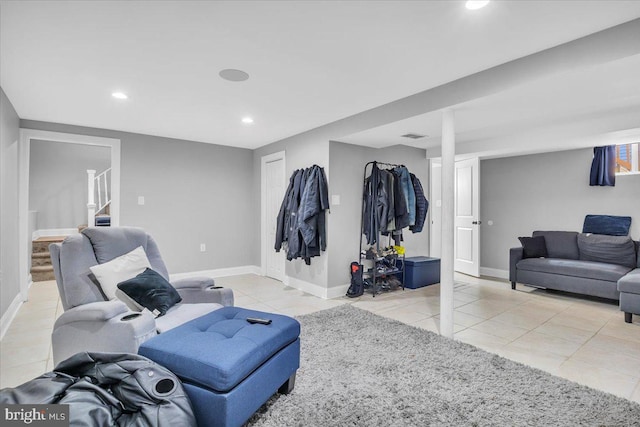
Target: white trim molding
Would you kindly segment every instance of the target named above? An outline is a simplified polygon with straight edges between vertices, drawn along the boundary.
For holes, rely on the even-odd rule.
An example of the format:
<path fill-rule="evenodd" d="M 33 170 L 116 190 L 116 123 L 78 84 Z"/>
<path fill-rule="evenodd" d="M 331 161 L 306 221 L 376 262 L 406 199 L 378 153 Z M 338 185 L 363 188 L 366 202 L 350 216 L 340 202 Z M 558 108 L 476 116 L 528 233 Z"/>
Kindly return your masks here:
<path fill-rule="evenodd" d="M 283 162 L 283 167 L 286 175 L 286 151 L 282 151 L 266 155 L 261 157 L 261 188 L 260 192 L 261 196 L 261 234 L 260 232 L 261 240 L 261 275 L 266 277 L 267 269 L 267 248 L 269 247 L 267 230 L 268 230 L 267 222 L 266 193 L 265 182 L 266 184 L 266 164 L 273 161 L 282 160 Z M 285 270 L 287 265 L 283 265 L 283 274 L 286 276 Z M 286 188 L 286 180 L 284 184 Z"/>
<path fill-rule="evenodd" d="M 20 293 L 18 293 L 13 300 L 5 312 L 2 316 L 0 320 L 0 340 L 3 339 L 12 322 L 17 314 L 23 302 L 22 298 Z"/>
<path fill-rule="evenodd" d="M 480 272 L 481 276 L 483 276 L 503 279 L 508 280 L 509 276 L 509 271 L 507 270 L 497 269 L 485 267 L 480 267 Z"/>
<path fill-rule="evenodd" d="M 331 299 L 345 296 L 350 286 L 349 282 L 348 284 L 341 285 L 334 287 L 328 288 L 327 291 L 327 295 L 326 299 Z"/>
<path fill-rule="evenodd" d="M 56 132 L 20 128 L 19 163 L 18 168 L 19 180 L 18 184 L 19 188 L 18 200 L 19 218 L 18 231 L 19 235 L 17 244 L 19 252 L 19 270 L 20 290 L 23 302 L 27 300 L 27 293 L 30 285 L 29 264 L 29 257 L 31 240 L 29 234 L 29 184 L 30 146 L 32 140 L 37 140 L 109 147 L 111 151 L 111 166 L 112 170 L 111 181 L 111 190 L 112 200 L 111 211 L 111 226 L 119 226 L 120 208 L 121 139 L 117 139 Z"/>
<path fill-rule="evenodd" d="M 45 229 L 37 230 L 33 231 L 32 236 L 32 240 L 35 240 L 41 237 L 65 236 L 73 235 L 78 233 L 78 228 L 63 228 L 61 229 Z"/>
<path fill-rule="evenodd" d="M 207 277 L 216 278 L 252 274 L 258 276 L 262 276 L 262 270 L 261 266 L 252 265 L 206 270 L 182 273 L 170 274 L 170 280 L 177 280 L 196 277 Z M 289 286 L 323 299 L 330 299 L 345 295 L 350 284 L 345 284 L 330 288 L 326 288 L 322 286 L 288 276 L 286 276 L 282 282 L 285 286 Z"/>
<path fill-rule="evenodd" d="M 261 275 L 261 267 L 253 265 L 246 266 L 242 266 L 198 271 L 181 273 L 170 274 L 170 280 L 177 280 L 186 278 L 201 277 L 209 277 L 214 278 L 225 277 L 249 274 Z"/>
<path fill-rule="evenodd" d="M 284 284 L 317 297 L 325 299 L 330 299 L 345 295 L 349 285 L 340 285 L 335 287 L 329 288 L 292 277 L 288 276 L 285 276 Z"/>

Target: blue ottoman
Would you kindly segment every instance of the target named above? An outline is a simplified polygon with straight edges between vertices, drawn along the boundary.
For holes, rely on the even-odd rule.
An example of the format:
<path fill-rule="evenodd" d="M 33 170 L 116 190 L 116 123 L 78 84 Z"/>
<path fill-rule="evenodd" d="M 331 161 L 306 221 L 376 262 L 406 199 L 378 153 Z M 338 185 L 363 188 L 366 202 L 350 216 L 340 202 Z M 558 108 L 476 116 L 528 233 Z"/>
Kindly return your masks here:
<path fill-rule="evenodd" d="M 240 426 L 277 391 L 288 394 L 293 388 L 300 358 L 299 323 L 291 317 L 233 307 L 224 307 L 163 333 L 143 343 L 138 350 L 140 354 L 164 366 L 173 372 L 181 379 L 192 404 L 198 425 L 207 427 L 228 426 Z M 247 323 L 247 317 L 269 319 L 273 322 L 268 325 Z"/>

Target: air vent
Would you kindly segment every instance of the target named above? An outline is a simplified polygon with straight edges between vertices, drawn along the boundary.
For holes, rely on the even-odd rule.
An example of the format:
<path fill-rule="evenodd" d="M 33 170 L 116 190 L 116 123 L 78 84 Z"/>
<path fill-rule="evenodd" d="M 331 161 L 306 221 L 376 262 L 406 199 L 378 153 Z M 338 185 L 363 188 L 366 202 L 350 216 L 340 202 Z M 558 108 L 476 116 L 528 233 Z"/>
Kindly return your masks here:
<path fill-rule="evenodd" d="M 412 133 L 407 133 L 409 134 L 401 135 L 401 137 L 403 137 L 413 139 L 418 139 L 426 137 L 428 135 L 424 135 Z"/>

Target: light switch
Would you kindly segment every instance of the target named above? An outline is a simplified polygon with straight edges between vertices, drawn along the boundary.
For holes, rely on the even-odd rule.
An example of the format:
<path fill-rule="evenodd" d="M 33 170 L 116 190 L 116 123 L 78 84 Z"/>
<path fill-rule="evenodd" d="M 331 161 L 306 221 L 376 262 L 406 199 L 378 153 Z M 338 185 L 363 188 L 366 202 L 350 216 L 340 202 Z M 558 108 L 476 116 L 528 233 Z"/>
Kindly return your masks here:
<path fill-rule="evenodd" d="M 144 196 L 138 196 L 138 205 L 144 205 L 145 203 L 145 201 Z"/>
<path fill-rule="evenodd" d="M 200 250 L 201 252 L 205 252 L 206 250 L 206 245 L 205 243 L 201 243 L 200 246 Z"/>
<path fill-rule="evenodd" d="M 332 195 L 331 198 L 331 204 L 334 206 L 340 205 L 340 195 Z"/>

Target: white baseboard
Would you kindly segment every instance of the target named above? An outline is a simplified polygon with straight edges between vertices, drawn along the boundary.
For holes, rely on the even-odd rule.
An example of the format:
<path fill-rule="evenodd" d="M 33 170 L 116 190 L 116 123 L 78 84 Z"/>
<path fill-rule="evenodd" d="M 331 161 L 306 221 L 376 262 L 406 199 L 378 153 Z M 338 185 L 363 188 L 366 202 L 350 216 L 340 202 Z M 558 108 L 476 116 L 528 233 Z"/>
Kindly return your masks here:
<path fill-rule="evenodd" d="M 283 283 L 286 285 L 318 297 L 327 299 L 326 294 L 327 289 L 321 286 L 302 280 L 289 276 L 285 276 Z"/>
<path fill-rule="evenodd" d="M 324 299 L 330 299 L 345 295 L 348 288 L 349 284 L 328 288 L 295 278 L 286 276 L 282 282 L 286 285 Z M 248 274 L 262 275 L 262 269 L 258 266 L 250 265 L 236 267 L 206 270 L 173 274 L 170 275 L 170 279 L 174 280 L 202 276 L 215 278 L 233 276 Z"/>
<path fill-rule="evenodd" d="M 9 306 L 6 311 L 2 316 L 0 320 L 0 339 L 4 338 L 4 336 L 12 322 L 17 314 L 19 309 L 23 302 L 20 293 L 18 293 L 13 300 Z"/>
<path fill-rule="evenodd" d="M 327 291 L 327 298 L 330 299 L 345 296 L 350 286 L 349 282 L 348 284 L 341 285 L 334 287 L 328 288 Z"/>
<path fill-rule="evenodd" d="M 302 280 L 288 276 L 286 276 L 283 282 L 286 285 L 323 299 L 331 299 L 336 297 L 345 295 L 349 285 L 341 285 L 336 287 L 328 288 Z"/>
<path fill-rule="evenodd" d="M 480 275 L 485 276 L 497 278 L 508 280 L 509 276 L 509 271 L 507 270 L 497 269 L 485 267 L 480 267 Z"/>
<path fill-rule="evenodd" d="M 47 229 L 35 230 L 32 234 L 32 240 L 35 240 L 41 237 L 62 236 L 67 236 L 78 233 L 78 228 L 61 228 L 59 229 Z"/>
<path fill-rule="evenodd" d="M 191 272 L 171 274 L 169 279 L 173 280 L 194 277 L 202 276 L 215 278 L 233 276 L 248 274 L 252 274 L 261 275 L 261 270 L 259 266 L 250 265 L 248 266 L 244 266 L 206 270 Z"/>

